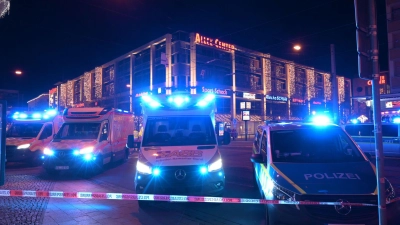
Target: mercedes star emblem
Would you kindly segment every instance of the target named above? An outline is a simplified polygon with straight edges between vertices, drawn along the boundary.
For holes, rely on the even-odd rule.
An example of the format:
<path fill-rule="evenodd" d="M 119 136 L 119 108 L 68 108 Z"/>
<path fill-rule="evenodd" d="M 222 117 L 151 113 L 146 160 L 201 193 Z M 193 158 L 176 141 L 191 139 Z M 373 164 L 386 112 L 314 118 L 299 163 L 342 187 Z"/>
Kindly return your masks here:
<path fill-rule="evenodd" d="M 175 176 L 177 180 L 181 180 L 185 179 L 186 175 L 186 172 L 184 170 L 180 169 L 178 169 L 177 171 L 176 169 Z"/>
<path fill-rule="evenodd" d="M 337 213 L 341 214 L 342 215 L 348 215 L 351 211 L 351 206 L 349 205 L 335 205 L 334 207 Z M 339 203 L 350 203 L 346 200 L 340 199 L 335 202 Z"/>

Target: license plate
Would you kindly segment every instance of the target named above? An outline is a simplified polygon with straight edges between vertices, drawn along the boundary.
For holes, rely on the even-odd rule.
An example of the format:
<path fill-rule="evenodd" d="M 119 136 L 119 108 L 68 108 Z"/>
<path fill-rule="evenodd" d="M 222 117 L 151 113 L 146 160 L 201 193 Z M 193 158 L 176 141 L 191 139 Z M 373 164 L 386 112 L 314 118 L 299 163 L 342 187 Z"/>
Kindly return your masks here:
<path fill-rule="evenodd" d="M 56 166 L 55 169 L 58 170 L 68 170 L 69 168 L 69 166 Z"/>

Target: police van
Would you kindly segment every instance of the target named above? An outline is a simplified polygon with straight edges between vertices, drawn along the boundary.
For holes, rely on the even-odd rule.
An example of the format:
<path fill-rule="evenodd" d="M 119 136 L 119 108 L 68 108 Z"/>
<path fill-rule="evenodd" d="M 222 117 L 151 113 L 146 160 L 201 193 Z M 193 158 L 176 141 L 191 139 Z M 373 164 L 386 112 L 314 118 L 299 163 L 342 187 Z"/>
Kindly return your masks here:
<path fill-rule="evenodd" d="M 143 134 L 136 167 L 135 184 L 136 194 L 177 194 L 200 195 L 221 196 L 225 187 L 225 174 L 223 168 L 223 161 L 218 146 L 218 142 L 215 130 L 215 110 L 214 95 L 195 95 L 181 93 L 164 96 L 142 96 Z M 147 201 L 139 201 L 139 206 L 145 206 Z M 230 140 L 225 140 L 224 144 L 228 144 Z"/>
<path fill-rule="evenodd" d="M 354 124 L 352 123 L 350 124 L 345 124 L 344 127 L 345 131 L 352 137 L 354 141 L 358 144 L 362 151 L 371 155 L 375 155 L 375 142 L 374 123 L 358 123 Z M 382 123 L 381 128 L 382 126 L 382 132 L 383 152 L 384 156 L 400 157 L 400 125 L 397 123 Z"/>
<path fill-rule="evenodd" d="M 52 140 L 53 135 L 57 132 L 62 123 L 62 119 L 54 109 L 41 112 L 16 112 L 11 115 L 11 122 L 6 133 L 6 162 L 26 162 L 33 166 L 39 166 L 42 162 L 41 157 L 44 149 L 48 143 Z"/>
<path fill-rule="evenodd" d="M 253 146 L 253 154 L 251 158 L 254 168 L 254 177 L 262 198 L 269 200 L 303 201 L 322 202 L 341 202 L 378 204 L 378 197 L 376 181 L 376 168 L 355 144 L 351 138 L 341 127 L 331 124 L 322 124 L 295 122 L 273 122 L 258 127 Z M 378 224 L 378 207 L 330 205 L 301 205 L 267 204 L 266 209 L 266 218 L 267 224 Z M 395 190 L 389 181 L 385 179 L 387 202 L 395 198 Z M 387 211 L 388 218 L 393 217 L 394 204 L 388 204 Z"/>
<path fill-rule="evenodd" d="M 44 150 L 44 161 L 43 166 L 49 174 L 57 174 L 61 171 L 76 170 L 89 174 L 100 171 L 106 163 L 125 160 L 129 157 L 129 150 L 126 148 L 127 136 L 133 133 L 133 114 L 119 109 L 96 107 L 88 107 L 86 108 L 69 108 L 64 110 L 63 115 L 63 124 L 53 139 Z"/>

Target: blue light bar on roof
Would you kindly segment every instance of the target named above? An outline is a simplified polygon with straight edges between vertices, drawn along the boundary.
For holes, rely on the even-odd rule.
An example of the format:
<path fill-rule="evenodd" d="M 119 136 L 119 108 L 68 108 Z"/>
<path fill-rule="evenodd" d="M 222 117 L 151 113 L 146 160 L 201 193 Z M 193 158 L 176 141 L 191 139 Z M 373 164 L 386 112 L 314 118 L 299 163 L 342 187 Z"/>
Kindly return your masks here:
<path fill-rule="evenodd" d="M 142 99 L 144 102 L 145 103 L 149 105 L 154 108 L 156 108 L 162 106 L 160 103 L 155 100 L 154 100 L 151 96 L 145 95 L 141 97 L 143 98 Z"/>
<path fill-rule="evenodd" d="M 215 99 L 215 96 L 212 94 L 208 94 L 205 98 L 201 99 L 196 105 L 197 106 L 204 107 L 206 106 Z"/>

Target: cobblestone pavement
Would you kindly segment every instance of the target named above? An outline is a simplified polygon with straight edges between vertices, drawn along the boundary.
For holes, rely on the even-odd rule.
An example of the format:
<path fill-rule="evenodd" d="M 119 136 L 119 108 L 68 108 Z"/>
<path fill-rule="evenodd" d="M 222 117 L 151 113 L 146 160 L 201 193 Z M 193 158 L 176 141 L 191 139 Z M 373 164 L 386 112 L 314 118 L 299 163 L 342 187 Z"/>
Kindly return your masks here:
<path fill-rule="evenodd" d="M 42 224 L 44 213 L 46 209 L 49 199 L 47 198 L 38 198 L 16 197 L 5 197 L 1 196 L 0 199 L 0 225 L 9 225 L 38 224 Z M 2 186 L 1 189 L 10 190 L 52 190 L 54 182 L 50 181 L 42 180 L 36 176 L 28 175 L 6 175 L 5 185 Z"/>

